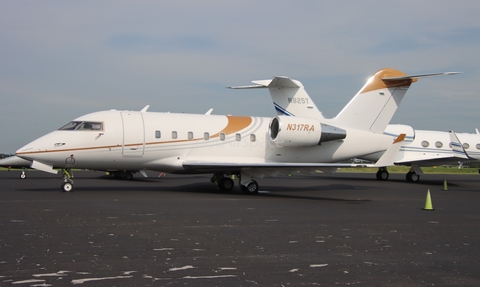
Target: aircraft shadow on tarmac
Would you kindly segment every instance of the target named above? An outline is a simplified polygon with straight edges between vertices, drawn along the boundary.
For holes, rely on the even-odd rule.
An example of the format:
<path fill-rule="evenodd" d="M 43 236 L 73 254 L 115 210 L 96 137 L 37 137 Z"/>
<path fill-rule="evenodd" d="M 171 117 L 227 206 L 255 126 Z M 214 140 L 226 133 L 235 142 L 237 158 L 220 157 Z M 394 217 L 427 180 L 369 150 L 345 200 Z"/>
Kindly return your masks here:
<path fill-rule="evenodd" d="M 386 181 L 382 181 L 388 184 L 389 183 L 395 184 L 414 185 L 429 185 L 427 186 L 436 185 L 442 185 L 444 181 L 445 178 L 441 178 L 435 179 L 436 178 L 427 179 L 423 178 L 418 182 L 412 183 L 414 182 L 407 182 L 405 179 L 401 178 L 390 178 Z M 321 179 L 336 180 L 346 181 L 367 182 L 379 182 L 373 175 L 372 178 L 366 177 L 339 177 L 325 176 L 320 178 L 323 178 Z M 453 186 L 458 186 L 454 183 L 450 183 L 450 182 L 447 184 Z"/>
<path fill-rule="evenodd" d="M 216 184 L 204 181 L 205 177 L 192 176 L 182 177 L 182 179 L 189 180 L 198 180 L 198 182 L 192 182 L 178 185 L 164 184 L 172 180 L 178 181 L 179 178 L 136 178 L 127 181 L 121 180 L 117 180 L 107 176 L 83 178 L 79 179 L 79 184 L 75 186 L 75 193 L 114 193 L 157 192 L 193 193 L 216 194 L 228 196 L 246 196 L 253 197 L 257 196 L 266 197 L 285 198 L 330 201 L 338 201 L 352 203 L 363 203 L 372 201 L 368 199 L 350 199 L 320 196 L 322 191 L 349 190 L 353 190 L 357 191 L 365 189 L 365 187 L 346 184 L 307 185 L 294 187 L 282 186 L 280 178 L 277 184 L 263 185 L 258 195 L 253 195 L 242 193 L 238 185 L 231 191 L 225 192 L 219 190 Z M 59 184 L 58 190 L 54 184 L 49 183 L 47 185 L 23 188 L 22 190 L 36 192 L 55 192 L 62 193 Z M 96 185 L 89 180 L 105 180 L 118 183 L 113 185 L 109 183 Z M 319 192 L 319 196 L 317 196 L 294 194 L 296 192 Z M 89 185 L 83 185 L 81 182 L 90 181 Z M 48 177 L 39 180 L 53 179 Z M 145 182 L 148 186 L 143 185 Z M 295 179 L 300 181 L 300 178 Z"/>

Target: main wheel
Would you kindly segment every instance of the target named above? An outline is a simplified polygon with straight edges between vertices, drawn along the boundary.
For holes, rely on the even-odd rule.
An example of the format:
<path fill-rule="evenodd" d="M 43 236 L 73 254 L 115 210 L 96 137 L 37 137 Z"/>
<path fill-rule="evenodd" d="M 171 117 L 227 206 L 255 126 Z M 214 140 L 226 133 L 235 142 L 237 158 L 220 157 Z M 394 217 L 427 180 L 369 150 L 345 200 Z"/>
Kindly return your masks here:
<path fill-rule="evenodd" d="M 123 178 L 127 180 L 132 180 L 133 178 L 133 173 L 128 171 L 126 173 L 125 171 Z"/>
<path fill-rule="evenodd" d="M 388 180 L 389 176 L 389 175 L 388 171 L 384 170 L 379 170 L 376 174 L 376 178 L 379 180 Z"/>
<path fill-rule="evenodd" d="M 72 192 L 73 190 L 73 186 L 72 184 L 68 182 L 64 182 L 63 184 L 62 182 L 61 190 L 62 188 L 62 192 Z"/>
<path fill-rule="evenodd" d="M 258 194 L 258 190 L 259 188 L 258 183 L 254 180 L 253 180 L 246 185 L 242 185 L 241 187 L 243 192 L 250 194 Z"/>
<path fill-rule="evenodd" d="M 218 180 L 218 186 L 220 190 L 224 191 L 228 191 L 232 190 L 234 186 L 234 182 L 231 178 L 227 177 L 223 177 Z"/>
<path fill-rule="evenodd" d="M 415 183 L 418 182 L 419 182 L 420 176 L 414 172 L 412 172 L 411 177 L 411 181 Z"/>
<path fill-rule="evenodd" d="M 415 182 L 415 183 L 419 181 L 420 177 L 419 175 L 414 172 L 410 171 L 406 174 L 406 180 L 409 182 Z"/>

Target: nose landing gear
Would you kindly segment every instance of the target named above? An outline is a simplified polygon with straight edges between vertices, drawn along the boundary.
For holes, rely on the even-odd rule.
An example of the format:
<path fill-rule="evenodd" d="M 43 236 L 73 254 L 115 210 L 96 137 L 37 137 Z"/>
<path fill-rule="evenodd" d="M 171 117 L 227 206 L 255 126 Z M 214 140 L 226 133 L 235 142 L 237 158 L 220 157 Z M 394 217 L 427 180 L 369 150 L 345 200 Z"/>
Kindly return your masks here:
<path fill-rule="evenodd" d="M 64 192 L 73 192 L 73 179 L 72 181 L 73 175 L 71 169 L 63 169 L 63 179 L 64 181 L 61 186 L 61 191 Z"/>

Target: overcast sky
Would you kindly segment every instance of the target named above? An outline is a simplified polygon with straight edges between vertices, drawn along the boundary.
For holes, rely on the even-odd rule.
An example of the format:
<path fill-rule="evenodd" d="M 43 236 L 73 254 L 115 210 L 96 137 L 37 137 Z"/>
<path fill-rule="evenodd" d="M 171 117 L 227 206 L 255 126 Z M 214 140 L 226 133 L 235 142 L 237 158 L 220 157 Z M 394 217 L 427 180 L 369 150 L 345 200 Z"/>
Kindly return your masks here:
<path fill-rule="evenodd" d="M 268 79 L 274 76 L 287 76 L 301 81 L 325 117 L 334 117 L 355 94 L 372 74 L 384 67 L 396 68 L 408 74 L 459 71 L 465 74 L 445 77 L 423 79 L 412 85 L 391 123 L 410 125 L 417 129 L 470 132 L 480 127 L 480 1 L 423 0 L 383 1 L 127 1 L 0 1 L 0 152 L 12 152 L 36 138 L 58 128 L 77 117 L 95 111 L 112 109 L 135 110 L 151 105 L 149 111 L 203 113 L 213 107 L 213 114 L 275 116 L 268 90 L 228 90 L 226 86 L 250 84 L 252 80 Z"/>

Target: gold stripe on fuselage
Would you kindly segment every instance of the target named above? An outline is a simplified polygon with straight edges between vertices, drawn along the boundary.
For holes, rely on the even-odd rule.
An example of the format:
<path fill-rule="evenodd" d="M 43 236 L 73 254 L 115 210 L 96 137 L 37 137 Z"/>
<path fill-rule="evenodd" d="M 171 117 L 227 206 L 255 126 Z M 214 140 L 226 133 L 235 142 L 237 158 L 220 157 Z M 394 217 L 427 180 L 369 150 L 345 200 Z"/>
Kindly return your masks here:
<path fill-rule="evenodd" d="M 221 132 L 227 135 L 235 133 L 240 131 L 248 127 L 252 122 L 252 118 L 243 116 L 226 116 L 228 120 L 227 125 L 219 132 L 211 136 L 210 138 L 218 138 Z M 55 150 L 47 150 L 24 152 L 18 152 L 17 155 L 39 154 L 43 153 L 66 152 L 80 151 L 102 149 L 120 148 L 124 147 L 139 146 L 143 145 L 143 143 L 135 143 L 133 144 L 119 145 L 101 146 L 82 148 L 61 149 Z M 153 142 L 145 143 L 145 145 L 168 144 L 174 143 L 189 142 L 203 140 L 203 138 L 196 138 L 194 139 L 176 140 L 157 142 Z"/>

